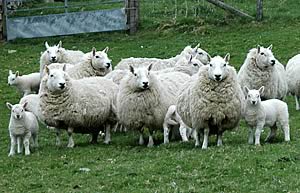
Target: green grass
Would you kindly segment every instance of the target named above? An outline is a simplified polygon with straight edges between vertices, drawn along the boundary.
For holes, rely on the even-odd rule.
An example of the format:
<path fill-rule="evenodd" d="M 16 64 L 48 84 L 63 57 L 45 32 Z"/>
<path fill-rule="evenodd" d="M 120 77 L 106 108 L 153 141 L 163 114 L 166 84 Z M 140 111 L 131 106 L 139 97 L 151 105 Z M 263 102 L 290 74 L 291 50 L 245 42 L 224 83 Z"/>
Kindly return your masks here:
<path fill-rule="evenodd" d="M 116 65 L 121 58 L 133 56 L 146 57 L 161 57 L 165 58 L 173 56 L 180 52 L 183 47 L 189 44 L 194 45 L 200 42 L 202 48 L 206 50 L 212 55 L 218 54 L 224 56 L 227 52 L 231 53 L 231 63 L 238 69 L 242 63 L 249 49 L 254 47 L 258 44 L 266 46 L 273 43 L 273 51 L 276 57 L 284 64 L 293 56 L 299 52 L 300 25 L 299 20 L 300 13 L 296 10 L 299 4 L 297 0 L 287 1 L 265 1 L 266 19 L 263 23 L 245 22 L 231 16 L 222 11 L 200 1 L 200 3 L 211 15 L 206 17 L 198 16 L 202 22 L 197 21 L 197 17 L 179 15 L 175 23 L 172 23 L 172 14 L 157 13 L 158 8 L 151 14 L 152 6 L 151 1 L 142 1 L 142 14 L 140 31 L 136 35 L 130 36 L 123 32 L 85 34 L 70 36 L 33 39 L 23 39 L 1 44 L 0 49 L 1 80 L 0 89 L 0 182 L 1 192 L 263 192 L 300 192 L 300 154 L 299 150 L 300 146 L 300 113 L 295 111 L 294 101 L 291 97 L 287 98 L 290 113 L 291 143 L 284 143 L 281 130 L 274 143 L 256 147 L 247 145 L 247 130 L 243 122 L 239 130 L 225 133 L 223 147 L 219 148 L 215 146 L 215 137 L 211 137 L 209 149 L 204 151 L 199 148 L 194 148 L 194 142 L 185 143 L 173 142 L 168 145 L 157 144 L 153 149 L 137 146 L 138 134 L 133 132 L 112 134 L 112 145 L 104 145 L 101 139 L 99 145 L 90 145 L 88 136 L 75 134 L 74 139 L 77 146 L 73 149 L 66 148 L 67 136 L 63 135 L 63 147 L 55 147 L 55 134 L 43 127 L 40 128 L 40 148 L 32 152 L 31 156 L 18 155 L 12 158 L 7 157 L 9 147 L 8 124 L 10 113 L 5 105 L 6 100 L 17 104 L 19 96 L 15 89 L 7 86 L 6 81 L 9 69 L 18 70 L 23 74 L 38 71 L 40 52 L 44 50 L 43 42 L 47 40 L 52 45 L 62 39 L 64 47 L 71 49 L 80 49 L 85 52 L 90 51 L 93 46 L 101 50 L 106 46 L 110 47 L 109 55 Z M 226 1 L 252 14 L 255 9 L 254 4 L 250 1 L 232 0 Z M 90 168 L 91 172 L 81 172 L 79 168 Z M 17 50 L 16 54 L 8 54 L 8 50 Z M 263 134 L 263 138 L 267 136 L 268 128 Z"/>

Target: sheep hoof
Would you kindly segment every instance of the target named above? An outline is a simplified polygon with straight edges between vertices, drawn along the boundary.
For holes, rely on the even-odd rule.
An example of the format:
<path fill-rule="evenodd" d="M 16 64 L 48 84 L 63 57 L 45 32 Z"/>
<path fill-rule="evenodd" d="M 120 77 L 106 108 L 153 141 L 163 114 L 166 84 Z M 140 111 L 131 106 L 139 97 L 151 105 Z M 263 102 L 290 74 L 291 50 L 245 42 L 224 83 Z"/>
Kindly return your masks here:
<path fill-rule="evenodd" d="M 15 155 L 15 153 L 10 153 L 9 152 L 8 157 L 11 157 Z"/>
<path fill-rule="evenodd" d="M 111 143 L 111 141 L 104 141 L 104 144 L 108 144 L 107 145 Z"/>
<path fill-rule="evenodd" d="M 74 143 L 70 143 L 66 146 L 69 148 L 74 148 Z"/>

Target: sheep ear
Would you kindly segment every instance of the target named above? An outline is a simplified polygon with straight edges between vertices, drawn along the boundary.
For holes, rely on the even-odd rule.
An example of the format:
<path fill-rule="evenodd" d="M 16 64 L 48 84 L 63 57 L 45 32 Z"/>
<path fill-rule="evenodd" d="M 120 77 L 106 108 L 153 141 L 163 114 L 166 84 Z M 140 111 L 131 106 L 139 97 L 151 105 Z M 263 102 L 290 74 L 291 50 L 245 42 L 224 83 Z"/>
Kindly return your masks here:
<path fill-rule="evenodd" d="M 95 56 L 96 54 L 96 48 L 94 46 L 92 49 L 92 55 Z"/>
<path fill-rule="evenodd" d="M 20 76 L 19 75 L 19 71 L 16 71 L 16 77 Z"/>
<path fill-rule="evenodd" d="M 208 59 L 208 64 L 211 60 L 211 57 L 208 53 L 207 57 Z"/>
<path fill-rule="evenodd" d="M 264 86 L 260 87 L 262 88 L 258 88 L 260 89 L 258 90 L 261 95 L 264 91 Z"/>
<path fill-rule="evenodd" d="M 230 59 L 230 55 L 231 54 L 227 53 L 224 58 L 225 62 L 228 63 Z"/>
<path fill-rule="evenodd" d="M 64 64 L 63 69 L 63 71 L 66 71 L 67 66 L 68 65 Z"/>
<path fill-rule="evenodd" d="M 9 70 L 9 75 L 12 75 L 13 74 L 12 70 Z"/>
<path fill-rule="evenodd" d="M 129 65 L 130 72 L 134 74 L 134 67 L 131 65 Z"/>
<path fill-rule="evenodd" d="M 246 86 L 244 86 L 244 90 L 247 94 L 248 93 L 250 89 Z"/>
<path fill-rule="evenodd" d="M 103 52 L 107 53 L 109 49 L 109 47 L 107 47 L 101 52 Z"/>
<path fill-rule="evenodd" d="M 273 45 L 272 44 L 267 48 L 270 50 L 272 50 Z"/>
<path fill-rule="evenodd" d="M 198 43 L 195 48 L 196 49 L 198 49 L 200 47 L 200 43 Z"/>
<path fill-rule="evenodd" d="M 59 41 L 59 42 L 57 46 L 58 48 L 62 48 L 62 41 Z"/>
<path fill-rule="evenodd" d="M 193 57 L 193 55 L 191 55 L 189 61 L 190 63 L 192 61 Z"/>
<path fill-rule="evenodd" d="M 26 107 L 28 104 L 28 102 L 26 102 L 23 104 L 23 108 L 26 109 Z"/>
<path fill-rule="evenodd" d="M 47 73 L 49 75 L 50 70 L 49 69 L 47 65 L 45 68 L 46 75 Z"/>
<path fill-rule="evenodd" d="M 48 43 L 47 42 L 46 40 L 45 45 L 46 49 L 48 49 L 50 47 Z"/>
<path fill-rule="evenodd" d="M 257 53 L 260 53 L 260 50 L 261 46 L 259 44 L 257 47 Z"/>
<path fill-rule="evenodd" d="M 13 106 L 11 103 L 7 102 L 6 103 L 7 108 L 11 110 Z"/>
<path fill-rule="evenodd" d="M 149 72 L 152 68 L 153 64 L 152 62 L 150 65 L 149 64 L 147 68 Z"/>

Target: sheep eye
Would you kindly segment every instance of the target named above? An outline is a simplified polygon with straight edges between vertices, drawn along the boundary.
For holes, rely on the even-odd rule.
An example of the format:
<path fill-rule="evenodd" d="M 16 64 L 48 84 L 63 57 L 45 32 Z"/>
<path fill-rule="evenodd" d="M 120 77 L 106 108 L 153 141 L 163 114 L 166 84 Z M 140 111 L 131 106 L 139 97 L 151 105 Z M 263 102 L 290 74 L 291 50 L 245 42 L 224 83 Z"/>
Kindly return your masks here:
<path fill-rule="evenodd" d="M 136 72 L 135 74 L 134 72 L 134 76 L 137 76 Z"/>
<path fill-rule="evenodd" d="M 261 53 L 261 55 L 264 55 L 264 53 Z"/>
<path fill-rule="evenodd" d="M 23 109 L 20 111 L 23 112 Z"/>
<path fill-rule="evenodd" d="M 192 65 L 197 66 L 197 64 L 195 63 Z"/>
<path fill-rule="evenodd" d="M 50 77 L 54 77 L 53 73 L 52 75 L 51 73 Z"/>
<path fill-rule="evenodd" d="M 47 53 L 50 53 L 49 49 L 48 51 L 47 49 Z"/>
<path fill-rule="evenodd" d="M 226 67 L 227 64 L 226 63 L 222 66 Z"/>
<path fill-rule="evenodd" d="M 101 58 L 99 56 L 95 56 L 97 58 Z"/>
<path fill-rule="evenodd" d="M 212 67 L 212 64 L 210 64 L 210 67 Z"/>
<path fill-rule="evenodd" d="M 14 78 L 11 80 L 14 81 L 16 79 Z"/>

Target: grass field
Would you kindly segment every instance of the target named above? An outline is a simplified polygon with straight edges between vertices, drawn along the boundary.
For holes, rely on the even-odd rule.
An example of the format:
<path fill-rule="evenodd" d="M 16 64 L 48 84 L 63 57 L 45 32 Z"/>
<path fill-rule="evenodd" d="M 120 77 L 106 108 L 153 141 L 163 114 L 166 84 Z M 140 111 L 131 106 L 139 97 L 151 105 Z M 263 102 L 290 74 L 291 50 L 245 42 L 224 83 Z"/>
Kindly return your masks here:
<path fill-rule="evenodd" d="M 202 48 L 206 50 L 212 55 L 219 55 L 224 56 L 228 51 L 231 55 L 231 64 L 238 69 L 242 63 L 249 49 L 254 47 L 258 44 L 265 46 L 273 43 L 273 51 L 275 55 L 282 63 L 286 64 L 289 58 L 300 52 L 300 12 L 297 10 L 300 4 L 297 0 L 280 0 L 278 1 L 265 1 L 265 21 L 261 23 L 251 22 L 246 22 L 232 16 L 201 1 L 197 1 L 209 14 L 202 13 L 198 16 L 179 17 L 174 23 L 171 8 L 169 14 L 157 5 L 154 10 L 152 1 L 142 1 L 142 14 L 140 31 L 135 35 L 130 36 L 124 32 L 85 34 L 71 36 L 16 40 L 0 44 L 0 75 L 1 79 L 0 90 L 0 192 L 134 192 L 284 192 L 300 192 L 300 129 L 300 113 L 295 111 L 294 99 L 287 97 L 290 115 L 291 143 L 284 143 L 281 130 L 274 143 L 255 147 L 247 144 L 247 129 L 243 122 L 239 130 L 225 133 L 224 140 L 224 146 L 220 148 L 215 146 L 215 137 L 211 137 L 208 150 L 202 150 L 194 147 L 194 142 L 185 143 L 173 142 L 168 145 L 157 144 L 154 148 L 141 147 L 137 145 L 138 134 L 133 132 L 112 134 L 112 145 L 104 145 L 101 140 L 98 145 L 90 145 L 88 136 L 75 134 L 74 139 L 77 146 L 73 149 L 66 148 L 67 136 L 63 134 L 63 147 L 55 147 L 55 134 L 43 127 L 40 128 L 40 147 L 27 157 L 19 155 L 7 158 L 9 147 L 8 125 L 10 114 L 4 102 L 18 103 L 19 96 L 15 89 L 7 86 L 8 69 L 17 70 L 24 74 L 38 71 L 40 52 L 44 50 L 44 41 L 54 44 L 61 40 L 67 49 L 78 49 L 87 52 L 94 46 L 99 49 L 103 49 L 106 45 L 110 47 L 109 55 L 116 65 L 121 58 L 133 56 L 146 57 L 158 57 L 167 58 L 178 54 L 185 45 L 195 45 L 200 42 Z M 226 1 L 254 15 L 255 3 L 251 1 L 232 0 Z M 89 172 L 80 171 L 80 168 L 90 168 Z M 16 50 L 16 53 L 8 54 L 9 50 Z M 263 139 L 267 134 L 267 129 L 263 134 Z"/>

